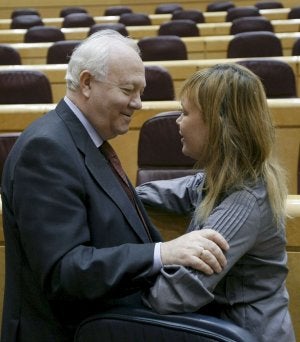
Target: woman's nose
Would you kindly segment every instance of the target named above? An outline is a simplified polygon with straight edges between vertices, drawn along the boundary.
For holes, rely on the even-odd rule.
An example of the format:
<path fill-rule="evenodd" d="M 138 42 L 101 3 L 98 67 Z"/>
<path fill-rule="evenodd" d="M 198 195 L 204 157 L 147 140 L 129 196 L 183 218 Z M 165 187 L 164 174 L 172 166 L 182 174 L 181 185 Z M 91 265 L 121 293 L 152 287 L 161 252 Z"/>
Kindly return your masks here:
<path fill-rule="evenodd" d="M 184 114 L 181 113 L 176 120 L 177 126 L 178 124 L 179 126 L 182 119 L 182 115 Z"/>

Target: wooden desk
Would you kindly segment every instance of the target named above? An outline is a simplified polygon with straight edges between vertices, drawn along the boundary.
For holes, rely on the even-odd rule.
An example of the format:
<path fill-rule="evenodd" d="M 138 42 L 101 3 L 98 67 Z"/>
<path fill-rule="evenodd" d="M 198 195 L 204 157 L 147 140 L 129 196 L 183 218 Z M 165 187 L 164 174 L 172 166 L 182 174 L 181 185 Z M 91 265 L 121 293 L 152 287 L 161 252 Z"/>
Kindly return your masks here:
<path fill-rule="evenodd" d="M 205 23 L 197 24 L 200 36 L 213 36 L 228 35 L 230 34 L 231 22 L 224 22 L 220 23 Z M 144 37 L 157 36 L 160 25 L 150 25 L 148 26 L 128 26 L 127 29 L 129 36 L 135 39 L 140 39 Z M 27 29 L 12 29 L 6 28 L 4 29 L 0 29 L 0 43 L 23 43 Z M 271 20 L 275 33 L 291 33 L 300 31 L 300 19 L 290 20 Z M 65 40 L 81 40 L 87 37 L 90 28 L 82 27 L 80 28 L 61 28 L 61 30 L 65 35 Z M 111 20 L 107 20 L 106 22 L 111 22 Z"/>
<path fill-rule="evenodd" d="M 228 45 L 233 36 L 231 35 L 225 35 L 223 36 L 190 37 L 181 37 L 182 41 L 186 44 L 189 60 L 200 59 L 222 59 L 227 58 L 227 51 Z M 54 43 L 50 43 L 12 43 L 11 46 L 19 51 L 23 65 L 30 64 L 30 65 L 37 64 L 45 64 L 46 62 L 48 48 Z M 284 56 L 291 56 L 291 53 L 294 42 L 300 37 L 300 32 L 296 32 L 292 33 L 280 33 L 276 34 L 281 41 Z"/>
<path fill-rule="evenodd" d="M 287 170 L 289 178 L 288 182 L 289 192 L 292 194 L 297 192 L 297 179 L 298 155 L 300 140 L 300 99 L 269 99 L 268 102 L 276 129 L 276 146 L 278 155 L 281 162 Z M 127 173 L 132 182 L 135 183 L 137 170 L 137 151 L 140 128 L 145 121 L 151 117 L 162 112 L 181 109 L 179 101 L 154 101 L 152 102 L 143 102 L 143 108 L 134 113 L 128 133 L 112 140 L 112 144 L 116 150 Z M 56 104 L 47 104 L 43 105 L 0 105 L 0 111 L 1 131 L 5 132 L 10 131 L 22 131 L 32 122 L 41 116 L 49 110 L 54 108 Z"/>

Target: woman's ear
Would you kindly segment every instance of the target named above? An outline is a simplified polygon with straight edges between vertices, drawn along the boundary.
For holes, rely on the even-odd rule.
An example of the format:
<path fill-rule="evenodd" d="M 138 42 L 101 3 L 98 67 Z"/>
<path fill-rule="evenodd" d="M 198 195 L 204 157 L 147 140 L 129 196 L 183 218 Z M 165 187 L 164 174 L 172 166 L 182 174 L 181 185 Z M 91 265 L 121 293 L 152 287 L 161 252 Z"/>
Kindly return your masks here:
<path fill-rule="evenodd" d="M 83 95 L 88 98 L 90 97 L 91 90 L 91 86 L 92 78 L 93 78 L 89 71 L 85 70 L 83 70 L 80 74 L 80 88 Z"/>

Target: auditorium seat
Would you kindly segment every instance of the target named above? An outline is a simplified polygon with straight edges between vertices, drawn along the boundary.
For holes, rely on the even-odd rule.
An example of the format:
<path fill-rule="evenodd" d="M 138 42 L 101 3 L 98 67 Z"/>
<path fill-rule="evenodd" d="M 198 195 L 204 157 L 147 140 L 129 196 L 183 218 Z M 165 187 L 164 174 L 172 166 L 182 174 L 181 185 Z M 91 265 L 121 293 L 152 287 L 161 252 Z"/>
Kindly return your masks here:
<path fill-rule="evenodd" d="M 233 2 L 229 1 L 214 1 L 216 2 L 209 3 L 207 6 L 206 11 L 209 12 L 213 12 L 226 11 L 231 8 L 234 8 L 235 6 L 235 4 Z"/>
<path fill-rule="evenodd" d="M 101 24 L 95 24 L 91 26 L 89 31 L 88 34 L 89 35 L 90 35 L 98 31 L 106 29 L 109 29 L 117 31 L 123 35 L 125 37 L 129 35 L 125 25 L 121 23 L 105 23 Z"/>
<path fill-rule="evenodd" d="M 125 25 L 126 26 L 139 26 L 150 25 L 152 24 L 151 21 L 150 17 L 146 14 L 142 13 L 124 13 L 120 15 L 119 22 Z"/>
<path fill-rule="evenodd" d="M 162 315 L 157 313 L 145 307 L 140 307 L 136 308 L 127 306 L 113 308 L 85 319 L 78 327 L 74 338 L 74 342 L 118 342 L 122 341 L 169 342 L 249 342 L 256 342 L 256 339 L 246 330 L 230 322 L 214 317 L 197 313 L 185 313 Z"/>
<path fill-rule="evenodd" d="M 238 63 L 248 68 L 260 78 L 264 86 L 267 98 L 292 98 L 297 97 L 296 81 L 295 75 L 291 66 L 287 63 L 279 60 L 265 59 L 253 59 L 240 61 Z"/>
<path fill-rule="evenodd" d="M 175 100 L 175 94 L 174 89 L 173 80 L 168 70 L 161 66 L 155 65 L 150 66 L 146 64 L 145 69 L 146 87 L 141 97 L 142 101 L 164 101 L 168 100 L 172 101 Z"/>
<path fill-rule="evenodd" d="M 62 27 L 66 28 L 85 27 L 90 27 L 95 24 L 95 22 L 94 18 L 90 15 L 86 13 L 73 13 L 66 15 L 63 20 Z"/>
<path fill-rule="evenodd" d="M 55 42 L 48 48 L 46 62 L 48 64 L 67 64 L 75 48 L 79 45 L 81 41 L 79 40 L 66 40 L 64 41 L 59 41 Z"/>
<path fill-rule="evenodd" d="M 40 14 L 38 10 L 34 8 L 17 8 L 11 12 L 11 19 L 12 19 L 17 16 L 24 15 L 35 15 L 40 16 Z"/>
<path fill-rule="evenodd" d="M 88 13 L 86 9 L 82 7 L 76 6 L 67 6 L 69 7 L 65 7 L 60 10 L 59 16 L 63 18 L 70 14 L 77 13 L 83 13 L 87 14 Z"/>
<path fill-rule="evenodd" d="M 131 13 L 133 12 L 131 8 L 127 6 L 121 5 L 119 6 L 111 6 L 105 9 L 104 14 L 104 16 L 119 16 L 124 13 Z"/>
<path fill-rule="evenodd" d="M 188 59 L 187 50 L 185 43 L 179 37 L 175 36 L 157 36 L 153 37 L 146 37 L 142 38 L 138 41 L 138 45 L 141 51 L 141 56 L 144 61 L 149 61 L 172 60 L 184 60 Z"/>
<path fill-rule="evenodd" d="M 199 30 L 196 23 L 192 20 L 188 19 L 178 19 L 176 20 L 172 20 L 161 24 L 158 31 L 158 35 L 174 35 L 180 37 L 190 37 L 199 36 Z"/>
<path fill-rule="evenodd" d="M 157 6 L 156 6 L 155 10 L 155 14 L 166 14 L 173 13 L 178 10 L 183 10 L 183 9 L 182 5 L 175 3 L 164 3 L 166 4 L 161 4 Z"/>
<path fill-rule="evenodd" d="M 288 13 L 288 19 L 299 19 L 300 17 L 300 6 L 294 6 L 296 7 L 292 7 Z"/>
<path fill-rule="evenodd" d="M 275 9 L 284 8 L 283 4 L 281 2 L 275 1 L 260 1 L 256 3 L 253 5 L 259 9 Z"/>
<path fill-rule="evenodd" d="M 21 57 L 18 51 L 19 50 L 17 50 L 11 46 L 4 44 L 0 44 L 0 65 L 18 65 L 22 64 L 21 61 Z"/>
<path fill-rule="evenodd" d="M 202 12 L 198 10 L 179 10 L 172 13 L 172 15 L 171 20 L 186 19 L 188 19 L 193 21 L 196 23 L 203 23 L 205 22 L 205 18 Z"/>
<path fill-rule="evenodd" d="M 34 26 L 43 26 L 44 24 L 42 19 L 39 15 L 35 15 L 33 14 L 31 15 L 21 15 L 14 17 L 11 21 L 10 28 L 13 29 L 27 29 Z"/>
<path fill-rule="evenodd" d="M 65 36 L 61 29 L 57 27 L 45 26 L 33 26 L 26 31 L 24 38 L 24 42 L 27 43 L 48 42 L 54 42 L 58 41 L 65 40 Z"/>
<path fill-rule="evenodd" d="M 294 43 L 292 49 L 292 56 L 300 56 L 300 38 L 298 38 Z"/>
<path fill-rule="evenodd" d="M 257 31 L 255 32 L 245 32 L 236 34 L 229 43 L 227 51 L 227 58 L 239 58 L 243 57 L 247 58 L 252 57 L 263 57 L 282 56 L 283 54 L 281 42 L 280 40 L 274 33 L 266 31 Z"/>
<path fill-rule="evenodd" d="M 195 161 L 189 157 L 185 156 L 182 152 L 182 147 L 181 140 L 176 122 L 176 120 L 181 113 L 180 111 L 162 112 L 144 122 L 140 130 L 138 145 L 138 166 L 136 184 L 138 185 L 148 181 L 160 179 L 170 179 L 196 173 L 197 171 L 194 167 Z"/>
<path fill-rule="evenodd" d="M 1 181 L 3 169 L 4 164 L 7 157 L 12 147 L 21 133 L 19 132 L 10 132 L 8 133 L 0 133 L 0 188 L 1 186 Z"/>
<path fill-rule="evenodd" d="M 0 71 L 0 104 L 23 104 L 52 103 L 52 93 L 51 86 L 50 82 L 45 74 L 37 70 L 29 70 L 16 70 Z"/>
<path fill-rule="evenodd" d="M 260 13 L 258 8 L 254 6 L 242 6 L 240 7 L 229 8 L 227 11 L 226 19 L 225 17 L 226 22 L 232 22 L 234 19 L 242 17 L 259 16 L 260 16 Z"/>
<path fill-rule="evenodd" d="M 233 20 L 230 29 L 230 34 L 233 35 L 243 32 L 260 31 L 265 31 L 274 32 L 273 26 L 271 22 L 271 21 L 264 17 L 260 16 L 256 17 L 244 17 L 238 18 Z"/>

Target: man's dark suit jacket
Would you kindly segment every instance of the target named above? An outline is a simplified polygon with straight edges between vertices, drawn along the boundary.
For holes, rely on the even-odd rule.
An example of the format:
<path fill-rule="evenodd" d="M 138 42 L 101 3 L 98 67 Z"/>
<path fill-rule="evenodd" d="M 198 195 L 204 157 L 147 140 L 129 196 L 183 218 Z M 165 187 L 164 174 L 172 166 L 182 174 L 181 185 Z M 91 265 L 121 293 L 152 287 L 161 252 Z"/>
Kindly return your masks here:
<path fill-rule="evenodd" d="M 22 134 L 8 157 L 3 174 L 2 193 L 5 238 L 6 244 L 6 281 L 2 330 L 2 342 L 23 341 L 37 342 L 71 341 L 76 326 L 80 320 L 94 313 L 118 303 L 129 303 L 137 291 L 150 285 L 152 280 L 149 274 L 153 263 L 154 244 L 149 239 L 136 211 L 103 156 L 96 147 L 83 126 L 63 100 L 56 108 L 34 123 Z M 160 235 L 151 224 L 140 202 L 138 203 L 148 225 L 153 242 L 162 240 Z"/>

